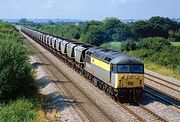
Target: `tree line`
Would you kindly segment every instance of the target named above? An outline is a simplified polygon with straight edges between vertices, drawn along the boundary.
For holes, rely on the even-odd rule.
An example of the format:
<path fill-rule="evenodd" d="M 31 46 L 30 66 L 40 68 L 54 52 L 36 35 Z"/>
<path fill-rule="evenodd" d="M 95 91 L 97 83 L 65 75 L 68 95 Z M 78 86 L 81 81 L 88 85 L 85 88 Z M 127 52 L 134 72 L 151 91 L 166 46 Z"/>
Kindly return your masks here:
<path fill-rule="evenodd" d="M 39 29 L 45 32 L 69 39 L 75 39 L 78 41 L 89 44 L 97 46 L 101 46 L 106 48 L 115 49 L 124 53 L 138 57 L 142 60 L 152 62 L 161 66 L 163 66 L 172 70 L 178 74 L 180 73 L 180 52 L 180 48 L 178 47 L 172 46 L 171 41 L 175 41 L 180 42 L 180 23 L 164 17 L 155 16 L 150 18 L 149 20 L 141 20 L 129 23 L 125 23 L 120 20 L 116 18 L 107 18 L 102 21 L 90 21 L 82 23 L 68 23 L 54 24 L 56 23 L 50 24 L 39 24 L 38 26 L 35 24 L 30 26 Z M 120 42 L 120 44 L 117 43 Z"/>
<path fill-rule="evenodd" d="M 44 24 L 29 22 L 23 21 L 21 20 L 19 24 L 29 25 L 46 32 L 59 36 L 71 39 L 77 39 L 84 43 L 92 44 L 93 45 L 100 46 L 101 44 L 113 41 L 121 42 L 130 39 L 136 40 L 141 38 L 152 37 L 157 37 L 170 38 L 174 41 L 180 41 L 180 23 L 172 20 L 171 19 L 157 16 L 153 17 L 152 17 L 148 20 L 141 20 L 133 22 L 128 23 L 124 23 L 120 20 L 116 18 L 107 18 L 102 21 L 94 21 L 94 20 L 82 23 L 64 23 L 60 24 L 50 23 L 42 23 Z"/>

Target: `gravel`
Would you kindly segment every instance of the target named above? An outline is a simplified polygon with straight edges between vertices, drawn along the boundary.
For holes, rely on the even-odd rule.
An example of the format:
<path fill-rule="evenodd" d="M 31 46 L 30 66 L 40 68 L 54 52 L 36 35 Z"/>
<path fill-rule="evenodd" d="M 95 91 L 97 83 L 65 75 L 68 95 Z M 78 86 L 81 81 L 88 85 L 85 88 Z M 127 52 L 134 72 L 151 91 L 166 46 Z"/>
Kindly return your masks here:
<path fill-rule="evenodd" d="M 129 108 L 136 113 L 141 116 L 144 120 L 148 122 L 152 122 L 157 121 L 157 119 L 148 113 L 140 107 L 139 106 L 127 105 L 128 109 Z"/>
<path fill-rule="evenodd" d="M 48 119 L 52 120 L 56 119 L 56 121 L 62 121 L 73 122 L 75 121 L 80 122 L 84 121 L 76 111 L 73 107 L 71 100 L 65 97 L 63 89 L 62 91 L 59 91 L 56 86 L 51 80 L 49 76 L 46 72 L 43 66 L 40 65 L 39 60 L 37 57 L 30 56 L 30 60 L 33 66 L 35 66 L 36 70 L 36 82 L 39 86 L 40 94 L 42 95 L 43 99 L 43 107 L 48 111 L 49 111 L 47 115 Z"/>
<path fill-rule="evenodd" d="M 149 109 L 163 118 L 168 121 L 179 122 L 180 120 L 180 110 L 176 108 L 175 108 L 172 106 L 161 101 L 156 98 L 155 98 L 152 96 L 145 94 L 142 100 L 141 101 L 144 106 L 145 104 L 145 107 Z"/>

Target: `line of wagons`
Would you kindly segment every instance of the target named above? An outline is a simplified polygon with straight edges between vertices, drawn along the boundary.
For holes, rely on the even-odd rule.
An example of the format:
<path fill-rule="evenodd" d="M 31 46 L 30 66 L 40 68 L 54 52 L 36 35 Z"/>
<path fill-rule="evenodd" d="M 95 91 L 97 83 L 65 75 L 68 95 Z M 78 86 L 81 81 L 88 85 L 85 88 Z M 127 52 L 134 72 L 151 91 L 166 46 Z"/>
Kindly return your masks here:
<path fill-rule="evenodd" d="M 108 50 L 103 48 L 91 46 L 92 45 L 87 45 L 70 40 L 51 35 L 40 31 L 25 27 L 21 27 L 21 31 L 25 33 L 40 43 L 63 59 L 67 62 L 74 68 L 78 69 L 80 72 L 84 74 L 86 78 L 87 78 L 94 83 L 93 84 L 103 90 L 109 95 L 116 98 L 121 99 L 135 99 L 139 98 L 142 94 L 142 91 L 144 87 L 144 64 L 139 60 L 135 58 L 121 53 L 117 51 Z"/>

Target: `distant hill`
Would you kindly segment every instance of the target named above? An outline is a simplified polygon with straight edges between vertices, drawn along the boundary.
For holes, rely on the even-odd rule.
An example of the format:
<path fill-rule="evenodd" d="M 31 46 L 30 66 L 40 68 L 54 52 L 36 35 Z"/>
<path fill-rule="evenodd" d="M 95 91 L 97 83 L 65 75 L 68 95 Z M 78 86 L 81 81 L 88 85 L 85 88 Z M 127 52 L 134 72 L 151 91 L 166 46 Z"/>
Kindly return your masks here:
<path fill-rule="evenodd" d="M 28 21 L 32 21 L 36 23 L 46 23 L 50 21 L 57 23 L 57 22 L 61 23 L 70 22 L 74 23 L 85 22 L 84 20 L 74 19 L 27 19 Z M 16 23 L 19 22 L 20 19 L 2 19 L 3 23 L 4 22 Z"/>
<path fill-rule="evenodd" d="M 180 22 L 180 17 L 178 18 L 173 18 L 172 20 L 179 22 Z"/>
<path fill-rule="evenodd" d="M 36 23 L 49 23 L 47 22 L 51 21 L 55 23 L 58 23 L 56 22 L 61 23 L 65 23 L 69 22 L 74 23 L 86 22 L 88 20 L 73 19 L 27 19 L 28 21 L 32 21 Z M 4 22 L 14 23 L 18 23 L 20 19 L 0 19 L 1 20 Z M 123 19 L 120 21 L 127 23 L 134 22 L 140 20 L 146 20 L 144 19 Z M 173 18 L 172 20 L 179 22 L 180 22 L 180 17 L 178 18 Z"/>

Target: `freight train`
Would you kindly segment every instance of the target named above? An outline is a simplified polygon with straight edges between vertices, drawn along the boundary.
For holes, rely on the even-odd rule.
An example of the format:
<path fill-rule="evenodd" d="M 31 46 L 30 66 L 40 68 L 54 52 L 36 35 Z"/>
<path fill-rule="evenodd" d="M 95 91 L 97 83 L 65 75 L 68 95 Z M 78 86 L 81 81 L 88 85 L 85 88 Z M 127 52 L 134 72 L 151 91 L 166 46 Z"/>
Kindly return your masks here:
<path fill-rule="evenodd" d="M 53 53 L 54 54 L 60 58 L 68 64 L 73 68 L 78 71 L 82 74 L 88 79 L 96 86 L 102 90 L 104 90 L 107 94 L 116 99 L 135 99 L 139 98 L 142 94 L 142 91 L 144 87 L 144 64 L 139 60 L 135 58 L 121 53 L 117 51 L 110 50 L 99 47 L 95 47 L 90 45 L 87 45 L 74 41 L 51 35 L 52 34 L 45 33 L 41 31 L 26 27 L 21 26 L 21 31 L 23 32 Z"/>

